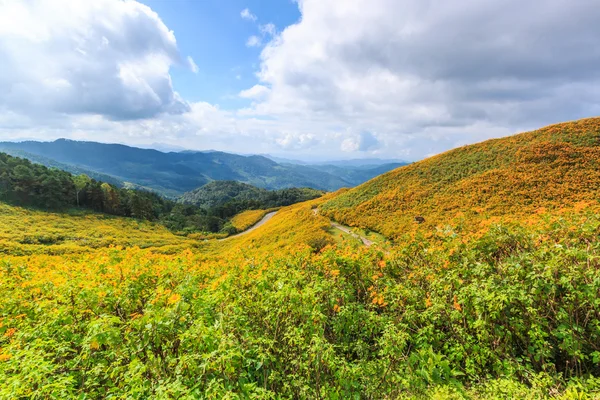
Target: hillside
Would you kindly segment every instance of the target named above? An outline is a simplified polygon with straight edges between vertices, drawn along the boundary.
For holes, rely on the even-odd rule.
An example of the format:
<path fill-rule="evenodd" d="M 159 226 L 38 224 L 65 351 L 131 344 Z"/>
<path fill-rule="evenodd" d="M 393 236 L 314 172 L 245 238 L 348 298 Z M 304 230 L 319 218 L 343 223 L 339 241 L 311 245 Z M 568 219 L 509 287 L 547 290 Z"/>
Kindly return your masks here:
<path fill-rule="evenodd" d="M 371 171 L 362 171 L 345 178 L 346 172 L 342 167 L 330 172 L 303 165 L 280 164 L 261 156 L 243 156 L 221 152 L 164 152 L 115 144 L 107 144 L 60 139 L 53 142 L 0 142 L 0 151 L 26 157 L 31 156 L 33 161 L 54 167 L 84 170 L 103 176 L 110 175 L 103 181 L 125 182 L 154 190 L 170 196 L 176 197 L 214 180 L 233 180 L 268 189 L 278 189 L 294 187 L 309 187 L 320 190 L 335 190 L 340 188 L 353 186 L 375 176 L 381 171 L 381 166 Z"/>
<path fill-rule="evenodd" d="M 449 225 L 472 232 L 484 229 L 491 223 L 499 221 L 535 220 L 537 214 L 545 212 L 559 213 L 565 209 L 588 206 L 597 208 L 599 204 L 600 170 L 600 118 L 592 118 L 559 124 L 505 138 L 462 147 L 389 172 L 349 191 L 342 193 L 321 207 L 322 213 L 340 222 L 377 231 L 393 239 L 414 231 L 431 232 L 433 228 Z M 416 215 L 424 218 L 422 225 L 415 222 Z"/>

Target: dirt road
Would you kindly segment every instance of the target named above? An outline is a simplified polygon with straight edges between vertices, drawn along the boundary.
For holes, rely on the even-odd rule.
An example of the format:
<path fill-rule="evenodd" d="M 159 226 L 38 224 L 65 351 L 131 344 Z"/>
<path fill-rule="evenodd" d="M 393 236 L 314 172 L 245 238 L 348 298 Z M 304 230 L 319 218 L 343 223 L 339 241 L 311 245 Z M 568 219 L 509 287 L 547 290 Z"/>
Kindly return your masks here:
<path fill-rule="evenodd" d="M 264 224 L 274 216 L 277 212 L 278 211 L 274 211 L 268 213 L 259 221 L 251 227 L 248 229 L 239 233 L 219 240 L 220 241 L 226 240 L 244 235 L 249 233 L 258 228 Z"/>
<path fill-rule="evenodd" d="M 330 223 L 332 227 L 343 232 L 352 236 L 362 241 L 363 244 L 368 247 L 372 245 L 373 245 L 374 242 L 354 232 L 353 232 L 351 227 L 345 226 L 335 222 L 331 221 Z M 319 209 L 315 208 L 312 210 L 314 215 L 318 215 L 318 210 Z"/>

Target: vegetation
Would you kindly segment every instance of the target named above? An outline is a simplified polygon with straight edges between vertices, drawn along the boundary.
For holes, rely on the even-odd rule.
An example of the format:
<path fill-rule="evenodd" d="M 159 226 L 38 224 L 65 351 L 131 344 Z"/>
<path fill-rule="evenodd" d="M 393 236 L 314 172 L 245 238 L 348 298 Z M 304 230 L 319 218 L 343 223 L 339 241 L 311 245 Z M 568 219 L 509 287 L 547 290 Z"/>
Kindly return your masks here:
<path fill-rule="evenodd" d="M 184 194 L 179 201 L 185 204 L 192 204 L 206 209 L 230 206 L 242 209 L 268 208 L 285 206 L 312 199 L 322 196 L 325 192 L 309 188 L 291 188 L 271 191 L 243 183 L 234 181 L 213 181 L 193 191 Z"/>
<path fill-rule="evenodd" d="M 452 152 L 397 170 L 362 187 L 281 208 L 268 223 L 247 234 L 222 241 L 177 236 L 158 224 L 82 211 L 61 215 L 0 204 L 0 399 L 57 398 L 119 398 L 406 399 L 410 398 L 463 399 L 585 399 L 600 398 L 600 218 L 593 166 L 599 159 L 596 120 L 584 120 Z M 329 233 L 331 222 L 324 213 L 392 233 L 395 239 L 364 247 L 359 241 L 339 240 Z M 420 187 L 456 196 L 461 187 L 464 199 L 442 198 L 435 191 L 428 194 L 455 212 L 434 212 L 428 198 L 403 192 Z M 488 189 L 474 182 L 509 169 L 527 182 L 492 180 Z M 380 213 L 380 223 L 373 218 L 375 204 L 383 211 L 400 207 L 408 213 Z M 471 212 L 476 196 L 490 203 L 481 211 Z M 239 215 L 239 223 L 258 218 L 258 210 Z M 351 204 L 370 212 L 365 218 L 350 209 Z M 426 220 L 420 224 L 414 223 L 415 211 Z M 566 178 L 551 176 L 552 168 Z M 528 186 L 530 202 L 523 200 Z M 534 167 L 545 180 L 536 179 Z"/>
<path fill-rule="evenodd" d="M 111 246 L 118 246 L 148 248 L 163 252 L 181 251 L 186 248 L 198 246 L 196 242 L 173 234 L 160 224 L 135 219 L 123 218 L 81 210 L 71 210 L 67 213 L 53 213 L 16 207 L 0 203 L 0 260 L 9 255 L 24 255 L 43 254 L 56 255 L 78 253 L 84 253 Z"/>
<path fill-rule="evenodd" d="M 148 249 L 114 247 L 67 255 L 5 256 L 1 262 L 0 398 L 62 397 L 205 398 L 249 397 L 260 398 L 406 398 L 410 397 L 495 398 L 584 398 L 598 394 L 598 334 L 600 247 L 598 236 L 600 221 L 596 214 L 583 213 L 549 220 L 536 228 L 517 226 L 494 226 L 486 235 L 465 245 L 458 234 L 441 234 L 429 240 L 415 239 L 387 253 L 362 247 L 323 247 L 319 251 L 302 241 L 322 228 L 321 217 L 314 216 L 304 204 L 285 209 L 276 224 L 242 243 L 257 243 L 241 255 L 238 238 L 232 248 L 186 249 L 171 255 Z M 299 217 L 303 238 L 278 252 L 259 243 L 279 231 L 283 236 L 290 217 Z"/>

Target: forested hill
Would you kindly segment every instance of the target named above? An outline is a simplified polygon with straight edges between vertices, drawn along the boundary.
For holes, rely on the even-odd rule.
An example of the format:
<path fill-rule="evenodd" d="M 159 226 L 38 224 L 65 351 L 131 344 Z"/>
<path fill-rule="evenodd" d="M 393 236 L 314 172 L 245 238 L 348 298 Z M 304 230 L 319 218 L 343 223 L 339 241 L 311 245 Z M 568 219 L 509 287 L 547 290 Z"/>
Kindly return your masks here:
<path fill-rule="evenodd" d="M 270 191 L 235 182 L 213 182 L 200 191 L 206 194 L 187 204 L 179 204 L 150 191 L 121 188 L 111 184 L 93 179 L 84 174 L 74 175 L 56 168 L 48 168 L 25 159 L 15 157 L 0 152 L 0 201 L 22 206 L 55 211 L 64 211 L 76 207 L 119 216 L 156 221 L 177 232 L 219 232 L 226 228 L 230 219 L 242 211 L 254 209 L 262 209 L 283 206 L 319 197 L 324 193 L 311 189 L 286 189 L 278 191 Z M 228 196 L 232 187 L 238 187 L 237 196 Z M 230 228 L 226 233 L 234 233 Z"/>
<path fill-rule="evenodd" d="M 0 150 L 8 153 L 23 152 L 15 155 L 27 157 L 31 155 L 45 158 L 33 161 L 45 163 L 49 160 L 58 163 L 110 176 L 119 181 L 127 182 L 157 191 L 172 197 L 176 197 L 214 180 L 233 180 L 268 189 L 278 189 L 294 187 L 309 187 L 320 190 L 334 190 L 344 187 L 352 187 L 381 173 L 381 167 L 371 170 L 364 170 L 347 173 L 343 168 L 327 171 L 304 165 L 279 164 L 263 156 L 244 156 L 220 152 L 187 152 L 169 153 L 115 144 L 107 144 L 60 139 L 53 142 L 39 142 L 33 141 L 17 142 L 0 142 Z M 388 169 L 395 167 L 391 165 Z"/>
<path fill-rule="evenodd" d="M 152 192 L 119 188 L 108 183 L 89 178 L 85 175 L 76 176 L 56 168 L 49 168 L 22 158 L 14 157 L 4 153 L 0 153 L 0 200 L 21 206 L 31 206 L 44 209 L 55 210 L 65 210 L 77 206 L 115 215 L 151 220 L 157 219 L 172 208 L 174 203 Z"/>
<path fill-rule="evenodd" d="M 250 205 L 248 208 L 267 208 L 290 205 L 299 202 L 313 199 L 322 196 L 325 192 L 308 188 L 291 188 L 271 191 L 235 181 L 214 181 L 192 191 L 185 193 L 178 201 L 187 204 L 191 204 L 205 208 L 222 206 L 228 203 L 244 203 Z"/>
<path fill-rule="evenodd" d="M 577 121 L 553 125 L 534 131 L 463 147 L 445 153 L 392 171 L 338 196 L 322 206 L 323 214 L 350 225 L 372 229 L 390 237 L 398 237 L 406 233 L 457 224 L 464 230 L 475 231 L 498 219 L 526 220 L 546 211 L 559 212 L 563 209 L 587 205 L 598 206 L 600 182 L 600 118 L 590 118 Z M 421 217 L 420 224 L 416 223 L 415 217 Z"/>

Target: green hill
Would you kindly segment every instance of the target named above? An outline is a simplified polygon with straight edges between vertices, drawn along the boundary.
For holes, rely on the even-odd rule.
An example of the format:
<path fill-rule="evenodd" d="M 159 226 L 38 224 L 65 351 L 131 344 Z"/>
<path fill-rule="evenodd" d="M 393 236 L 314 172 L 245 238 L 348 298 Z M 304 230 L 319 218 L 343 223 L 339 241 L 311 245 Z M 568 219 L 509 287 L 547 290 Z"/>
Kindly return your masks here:
<path fill-rule="evenodd" d="M 313 199 L 321 196 L 325 192 L 308 188 L 291 188 L 271 191 L 240 182 L 232 181 L 213 181 L 201 187 L 182 195 L 179 199 L 181 203 L 194 205 L 205 208 L 218 207 L 232 202 L 243 203 L 243 202 L 255 204 L 256 208 L 267 208 L 285 206 L 299 202 Z"/>

